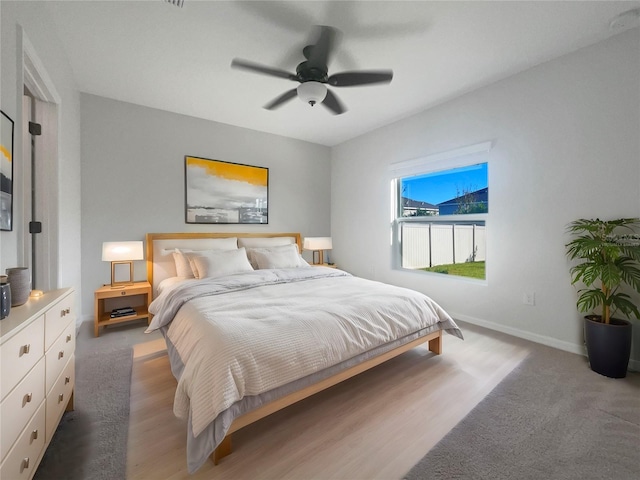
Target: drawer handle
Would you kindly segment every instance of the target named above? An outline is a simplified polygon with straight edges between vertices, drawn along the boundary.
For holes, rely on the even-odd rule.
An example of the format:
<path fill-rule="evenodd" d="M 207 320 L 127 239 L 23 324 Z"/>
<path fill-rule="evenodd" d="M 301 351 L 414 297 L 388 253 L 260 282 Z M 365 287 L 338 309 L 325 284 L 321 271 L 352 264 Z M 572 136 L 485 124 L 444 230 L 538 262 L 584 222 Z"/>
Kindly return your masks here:
<path fill-rule="evenodd" d="M 60 351 L 58 355 L 58 359 L 62 359 L 64 356 L 64 351 Z"/>
<path fill-rule="evenodd" d="M 38 430 L 36 429 L 37 430 L 33 430 L 31 437 L 32 440 L 36 440 L 38 437 Z"/>
<path fill-rule="evenodd" d="M 30 352 L 30 344 L 26 344 L 21 347 L 19 356 L 21 356 L 25 354 L 29 354 Z"/>
<path fill-rule="evenodd" d="M 23 471 L 29 468 L 29 466 L 30 462 L 29 457 L 24 457 L 22 461 L 22 466 L 21 470 Z"/>
<path fill-rule="evenodd" d="M 58 399 L 59 403 L 63 401 L 64 399 L 64 394 L 60 393 L 62 394 L 59 394 Z"/>
<path fill-rule="evenodd" d="M 23 408 L 28 402 L 29 404 L 32 400 L 32 393 L 28 393 L 24 396 L 23 403 Z"/>
<path fill-rule="evenodd" d="M 71 341 L 72 337 L 72 336 L 70 333 L 68 336 L 67 334 L 66 341 L 67 343 Z"/>
<path fill-rule="evenodd" d="M 67 385 L 69 382 L 70 384 L 70 378 L 71 377 L 67 376 L 66 375 L 64 384 Z"/>
<path fill-rule="evenodd" d="M 65 310 L 65 314 L 70 314 L 71 309 L 69 308 L 71 307 L 67 307 Z"/>
<path fill-rule="evenodd" d="M 65 309 L 61 310 L 60 316 L 63 317 L 66 315 L 66 311 L 64 310 Z"/>

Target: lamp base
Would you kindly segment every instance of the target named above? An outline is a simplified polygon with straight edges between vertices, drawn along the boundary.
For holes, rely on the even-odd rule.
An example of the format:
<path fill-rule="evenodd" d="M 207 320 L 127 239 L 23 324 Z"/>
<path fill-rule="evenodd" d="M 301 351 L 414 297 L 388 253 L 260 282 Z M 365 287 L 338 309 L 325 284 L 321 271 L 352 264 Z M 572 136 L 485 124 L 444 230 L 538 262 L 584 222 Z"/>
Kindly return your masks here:
<path fill-rule="evenodd" d="M 133 261 L 111 261 L 111 288 L 121 288 L 125 286 L 133 285 L 133 271 Z M 116 269 L 118 265 L 129 265 L 129 275 L 128 279 L 122 280 L 116 280 Z"/>
<path fill-rule="evenodd" d="M 324 263 L 323 254 L 323 250 L 314 250 L 313 253 L 313 265 L 321 265 Z M 316 253 L 318 256 L 318 260 L 316 263 Z"/>

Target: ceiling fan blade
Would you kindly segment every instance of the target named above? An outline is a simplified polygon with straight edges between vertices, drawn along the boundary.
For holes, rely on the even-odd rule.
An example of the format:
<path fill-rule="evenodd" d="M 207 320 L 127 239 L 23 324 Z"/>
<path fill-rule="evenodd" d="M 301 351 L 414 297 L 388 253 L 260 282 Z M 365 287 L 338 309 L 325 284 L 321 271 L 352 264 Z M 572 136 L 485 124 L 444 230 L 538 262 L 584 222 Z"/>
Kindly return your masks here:
<path fill-rule="evenodd" d="M 327 89 L 327 93 L 325 98 L 322 103 L 325 106 L 329 109 L 335 114 L 338 115 L 343 113 L 347 110 L 337 96 Z"/>
<path fill-rule="evenodd" d="M 363 71 L 343 72 L 332 75 L 328 78 L 328 82 L 330 85 L 338 87 L 363 85 L 381 83 L 390 83 L 393 77 L 393 72 L 390 70 L 381 70 L 377 71 Z"/>
<path fill-rule="evenodd" d="M 280 106 L 291 99 L 297 96 L 297 92 L 296 88 L 288 91 L 276 98 L 263 107 L 266 109 L 271 110 L 276 108 Z"/>
<path fill-rule="evenodd" d="M 330 55 L 332 51 L 336 34 L 336 29 L 328 26 L 319 26 L 320 30 L 318 40 L 312 47 L 307 63 L 310 68 L 317 68 L 326 71 Z"/>
<path fill-rule="evenodd" d="M 261 65 L 256 63 L 244 60 L 238 59 L 233 59 L 231 65 L 234 68 L 244 69 L 268 75 L 286 79 L 291 80 L 298 81 L 297 77 L 294 74 L 278 69 Z"/>

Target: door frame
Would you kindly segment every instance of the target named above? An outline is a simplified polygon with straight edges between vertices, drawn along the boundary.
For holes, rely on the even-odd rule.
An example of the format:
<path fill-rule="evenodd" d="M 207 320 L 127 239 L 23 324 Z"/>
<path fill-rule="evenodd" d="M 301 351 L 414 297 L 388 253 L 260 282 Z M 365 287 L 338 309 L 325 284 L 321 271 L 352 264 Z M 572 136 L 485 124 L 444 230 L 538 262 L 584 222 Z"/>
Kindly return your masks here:
<path fill-rule="evenodd" d="M 45 193 L 46 197 L 42 203 L 42 209 L 37 220 L 43 222 L 43 228 L 47 228 L 48 238 L 46 242 L 39 242 L 37 264 L 47 266 L 42 270 L 46 273 L 42 278 L 43 284 L 36 287 L 41 290 L 51 290 L 59 287 L 59 257 L 58 253 L 59 241 L 59 180 L 57 175 L 59 162 L 60 128 L 56 128 L 57 134 L 56 149 L 45 166 L 36 170 L 36 175 L 49 179 L 50 187 Z M 36 99 L 55 104 L 57 109 L 57 125 L 61 125 L 62 100 L 47 71 L 22 26 L 18 25 L 18 52 L 23 52 L 18 57 L 17 79 L 19 96 L 19 105 L 22 105 L 22 97 L 25 86 Z M 25 170 L 30 172 L 31 157 L 25 158 L 25 152 L 20 152 L 20 158 L 29 163 L 29 169 L 21 168 L 22 201 L 18 209 L 21 225 L 17 233 L 18 258 L 26 265 L 31 265 L 31 240 L 29 229 L 31 210 L 25 207 L 31 205 L 31 175 L 25 175 Z M 22 131 L 22 138 L 29 135 L 28 129 L 24 130 L 23 108 L 17 108 L 18 124 Z M 21 149 L 23 142 L 17 142 Z"/>

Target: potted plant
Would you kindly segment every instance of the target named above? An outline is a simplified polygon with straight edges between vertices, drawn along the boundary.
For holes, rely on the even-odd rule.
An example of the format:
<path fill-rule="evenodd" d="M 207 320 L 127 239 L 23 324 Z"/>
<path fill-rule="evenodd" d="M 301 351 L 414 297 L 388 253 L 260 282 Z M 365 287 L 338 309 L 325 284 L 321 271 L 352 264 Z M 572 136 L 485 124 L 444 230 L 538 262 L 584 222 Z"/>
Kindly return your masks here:
<path fill-rule="evenodd" d="M 630 355 L 632 332 L 632 326 L 630 321 L 612 316 L 618 312 L 630 318 L 640 319 L 640 312 L 628 294 L 620 290 L 625 284 L 640 294 L 640 236 L 634 232 L 640 225 L 640 218 L 625 218 L 606 221 L 598 219 L 580 219 L 569 224 L 568 231 L 575 237 L 566 245 L 568 258 L 580 262 L 571 268 L 572 284 L 580 282 L 587 287 L 578 291 L 577 308 L 583 312 L 596 312 L 585 317 L 585 341 L 591 369 L 608 377 L 619 378 L 625 377 Z"/>

